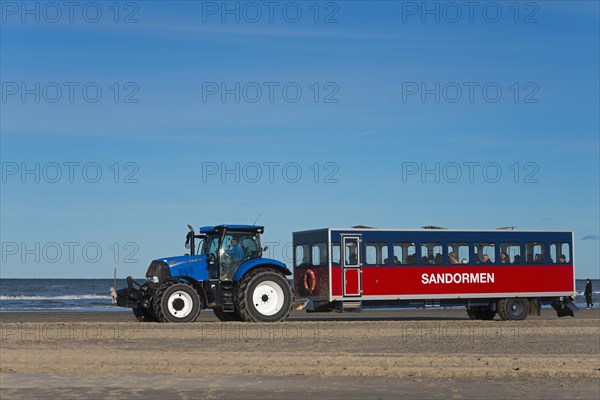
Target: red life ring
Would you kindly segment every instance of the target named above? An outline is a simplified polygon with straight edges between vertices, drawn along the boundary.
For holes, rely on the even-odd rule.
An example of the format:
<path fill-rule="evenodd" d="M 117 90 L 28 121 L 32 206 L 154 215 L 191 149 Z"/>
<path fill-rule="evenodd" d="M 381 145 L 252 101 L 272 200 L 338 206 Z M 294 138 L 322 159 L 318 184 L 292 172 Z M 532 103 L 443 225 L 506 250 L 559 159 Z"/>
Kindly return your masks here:
<path fill-rule="evenodd" d="M 303 281 L 304 285 L 304 289 L 310 294 L 314 292 L 316 285 L 316 277 L 314 271 L 310 269 L 307 269 L 304 275 Z"/>

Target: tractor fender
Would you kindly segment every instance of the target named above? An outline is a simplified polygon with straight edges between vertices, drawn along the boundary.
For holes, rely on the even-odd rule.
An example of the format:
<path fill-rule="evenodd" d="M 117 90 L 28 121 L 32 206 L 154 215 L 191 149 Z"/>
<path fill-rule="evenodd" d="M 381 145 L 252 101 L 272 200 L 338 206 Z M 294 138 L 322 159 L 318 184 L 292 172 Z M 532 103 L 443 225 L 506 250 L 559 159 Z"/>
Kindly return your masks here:
<path fill-rule="evenodd" d="M 203 305 L 202 303 L 203 308 L 207 306 L 208 302 L 208 299 L 204 289 L 201 284 L 200 282 L 193 278 L 188 276 L 177 276 L 170 280 L 177 281 L 181 281 L 186 282 L 192 285 L 192 286 L 198 293 L 203 303 Z"/>
<path fill-rule="evenodd" d="M 285 264 L 279 261 L 273 259 L 263 258 L 253 258 L 242 263 L 238 268 L 234 274 L 233 279 L 234 282 L 239 282 L 248 272 L 257 268 L 270 268 L 275 270 L 285 275 L 291 275 L 292 273 L 286 266 Z"/>

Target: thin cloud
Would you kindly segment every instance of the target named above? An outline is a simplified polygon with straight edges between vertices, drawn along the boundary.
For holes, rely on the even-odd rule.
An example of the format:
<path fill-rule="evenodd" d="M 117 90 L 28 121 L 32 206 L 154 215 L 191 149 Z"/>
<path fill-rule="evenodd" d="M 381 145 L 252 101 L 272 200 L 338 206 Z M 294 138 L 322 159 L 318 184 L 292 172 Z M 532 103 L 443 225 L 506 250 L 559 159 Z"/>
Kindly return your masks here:
<path fill-rule="evenodd" d="M 587 235 L 581 238 L 581 240 L 592 240 L 596 241 L 600 240 L 600 237 L 597 235 L 593 234 L 591 235 Z"/>
<path fill-rule="evenodd" d="M 376 132 L 373 130 L 366 130 L 368 131 L 364 131 L 354 135 L 349 136 L 352 138 L 356 138 L 368 136 L 373 134 Z"/>

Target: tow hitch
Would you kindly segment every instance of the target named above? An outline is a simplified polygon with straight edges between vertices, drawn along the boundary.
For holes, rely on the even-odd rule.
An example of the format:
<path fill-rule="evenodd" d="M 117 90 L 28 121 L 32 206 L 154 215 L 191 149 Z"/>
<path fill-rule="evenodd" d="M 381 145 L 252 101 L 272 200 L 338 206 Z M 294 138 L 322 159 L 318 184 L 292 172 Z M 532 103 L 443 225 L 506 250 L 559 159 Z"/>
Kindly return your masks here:
<path fill-rule="evenodd" d="M 110 291 L 114 301 L 117 305 L 121 307 L 136 308 L 138 305 L 139 297 L 139 293 L 141 285 L 134 280 L 130 275 L 127 279 L 127 287 L 116 291 L 111 287 Z"/>

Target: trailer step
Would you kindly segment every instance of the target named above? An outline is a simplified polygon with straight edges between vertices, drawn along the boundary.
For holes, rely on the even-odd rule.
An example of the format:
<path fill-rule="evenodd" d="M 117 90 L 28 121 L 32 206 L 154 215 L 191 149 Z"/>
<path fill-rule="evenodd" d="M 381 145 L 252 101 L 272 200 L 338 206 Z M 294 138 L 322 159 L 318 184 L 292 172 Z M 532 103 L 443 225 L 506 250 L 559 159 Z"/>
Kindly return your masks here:
<path fill-rule="evenodd" d="M 342 310 L 345 311 L 358 311 L 362 310 L 362 302 L 360 301 L 343 301 L 342 304 Z"/>

